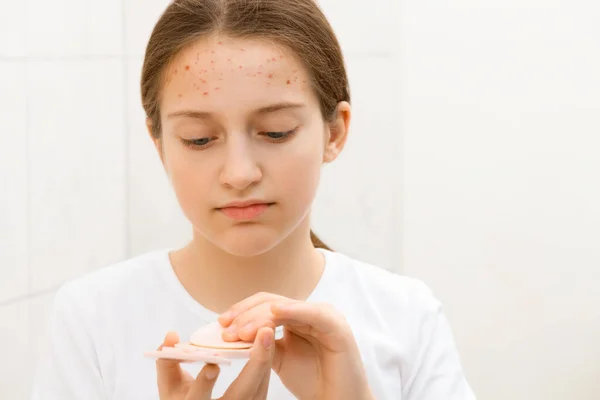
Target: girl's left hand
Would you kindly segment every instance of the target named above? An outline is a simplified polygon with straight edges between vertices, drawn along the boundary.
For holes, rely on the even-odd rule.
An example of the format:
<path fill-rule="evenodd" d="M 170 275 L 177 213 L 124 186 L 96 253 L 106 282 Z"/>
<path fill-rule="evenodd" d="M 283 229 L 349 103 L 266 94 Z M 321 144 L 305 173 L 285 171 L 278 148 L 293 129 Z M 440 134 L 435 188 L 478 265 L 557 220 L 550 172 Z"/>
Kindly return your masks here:
<path fill-rule="evenodd" d="M 253 341 L 259 329 L 266 326 L 273 328 L 284 325 L 284 337 L 276 342 L 272 367 L 286 387 L 299 399 L 335 400 L 339 399 L 350 400 L 354 399 L 359 400 L 373 399 L 368 384 L 361 357 L 352 331 L 342 314 L 328 304 L 320 304 L 294 300 L 268 293 L 258 293 L 234 305 L 218 319 L 221 325 L 227 328 L 223 336 L 224 340 L 233 341 L 238 340 Z"/>

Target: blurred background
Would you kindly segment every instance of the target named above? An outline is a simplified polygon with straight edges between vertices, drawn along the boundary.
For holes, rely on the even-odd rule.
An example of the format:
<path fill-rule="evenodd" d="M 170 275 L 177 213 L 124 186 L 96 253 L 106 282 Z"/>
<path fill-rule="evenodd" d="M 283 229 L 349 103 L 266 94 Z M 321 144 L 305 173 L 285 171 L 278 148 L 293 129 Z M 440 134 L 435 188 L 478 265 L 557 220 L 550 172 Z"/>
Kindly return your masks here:
<path fill-rule="evenodd" d="M 424 280 L 441 299 L 452 324 L 467 376 L 480 400 L 600 399 L 600 102 L 600 3 L 589 0 L 536 0 L 440 1 L 406 0 L 323 0 L 319 1 L 339 37 L 346 55 L 354 103 L 354 115 L 348 147 L 336 163 L 326 166 L 313 217 L 315 230 L 335 249 L 390 270 Z M 182 245 L 190 236 L 189 226 L 181 214 L 144 127 L 144 114 L 140 103 L 139 78 L 146 41 L 167 0 L 0 0 L 0 355 L 0 399 L 27 399 L 37 359 L 46 339 L 45 325 L 55 290 L 66 280 L 149 250 Z"/>

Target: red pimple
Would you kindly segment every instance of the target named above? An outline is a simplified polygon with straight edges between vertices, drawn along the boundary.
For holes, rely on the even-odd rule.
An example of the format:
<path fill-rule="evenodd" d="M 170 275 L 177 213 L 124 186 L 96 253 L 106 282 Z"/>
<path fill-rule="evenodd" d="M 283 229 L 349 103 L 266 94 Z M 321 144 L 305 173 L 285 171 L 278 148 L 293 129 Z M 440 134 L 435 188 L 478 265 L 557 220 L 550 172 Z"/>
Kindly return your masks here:
<path fill-rule="evenodd" d="M 269 74 L 268 77 L 269 78 L 273 78 L 273 74 Z"/>
<path fill-rule="evenodd" d="M 207 92 L 203 92 L 203 95 L 206 96 L 210 93 Z"/>
<path fill-rule="evenodd" d="M 224 44 L 220 41 L 217 43 L 220 45 Z"/>
<path fill-rule="evenodd" d="M 220 90 L 220 87 L 216 87 L 215 90 Z"/>
<path fill-rule="evenodd" d="M 240 70 L 244 68 L 243 67 L 241 64 L 239 67 Z"/>
<path fill-rule="evenodd" d="M 211 64 L 214 64 L 214 60 L 211 60 Z"/>
<path fill-rule="evenodd" d="M 179 92 L 178 97 L 181 98 L 182 96 L 181 92 L 180 94 Z"/>
<path fill-rule="evenodd" d="M 226 60 L 229 62 L 231 62 L 231 59 L 229 58 Z"/>
<path fill-rule="evenodd" d="M 271 60 L 275 62 L 276 61 L 277 61 L 275 57 L 274 56 Z"/>
<path fill-rule="evenodd" d="M 292 82 L 288 79 L 287 82 L 288 85 Z"/>
<path fill-rule="evenodd" d="M 206 83 L 206 80 L 202 79 L 200 79 L 202 83 Z"/>
<path fill-rule="evenodd" d="M 257 74 L 259 74 L 259 75 L 263 73 L 260 71 L 258 71 Z"/>
<path fill-rule="evenodd" d="M 185 68 L 186 71 L 189 71 L 190 70 L 190 66 L 188 65 L 186 65 Z"/>
<path fill-rule="evenodd" d="M 283 56 L 281 54 L 280 59 L 283 59 Z"/>

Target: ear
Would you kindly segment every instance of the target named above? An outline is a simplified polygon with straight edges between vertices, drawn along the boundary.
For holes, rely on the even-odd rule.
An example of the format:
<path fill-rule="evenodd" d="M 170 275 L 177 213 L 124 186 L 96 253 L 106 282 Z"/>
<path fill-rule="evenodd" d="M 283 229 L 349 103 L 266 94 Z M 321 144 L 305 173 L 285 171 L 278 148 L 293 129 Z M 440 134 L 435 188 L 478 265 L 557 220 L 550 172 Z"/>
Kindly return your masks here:
<path fill-rule="evenodd" d="M 164 165 L 163 153 L 162 148 L 162 142 L 160 138 L 157 138 L 153 136 L 152 123 L 152 121 L 150 117 L 146 117 L 146 125 L 148 132 L 149 135 L 155 147 L 163 165 Z"/>
<path fill-rule="evenodd" d="M 329 123 L 327 128 L 328 132 L 323 158 L 323 162 L 330 163 L 336 159 L 344 148 L 348 135 L 351 117 L 351 107 L 349 103 L 345 101 L 338 103 L 336 110 L 336 114 L 333 122 Z"/>

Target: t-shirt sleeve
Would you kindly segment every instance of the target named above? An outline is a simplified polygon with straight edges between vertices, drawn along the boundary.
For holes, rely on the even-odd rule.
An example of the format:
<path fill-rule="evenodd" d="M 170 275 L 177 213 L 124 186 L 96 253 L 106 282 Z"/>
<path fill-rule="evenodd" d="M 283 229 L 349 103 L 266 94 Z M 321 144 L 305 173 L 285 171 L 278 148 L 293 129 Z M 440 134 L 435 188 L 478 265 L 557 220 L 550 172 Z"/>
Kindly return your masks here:
<path fill-rule="evenodd" d="M 475 396 L 464 375 L 455 341 L 448 321 L 439 302 L 425 285 L 418 281 L 414 301 L 414 305 L 418 311 L 415 315 L 417 319 L 415 326 L 419 328 L 415 333 L 416 343 L 414 355 L 408 379 L 405 383 L 402 398 L 408 400 L 475 400 Z"/>
<path fill-rule="evenodd" d="M 93 309 L 93 305 L 87 304 L 68 283 L 59 289 L 55 295 L 48 328 L 48 345 L 44 350 L 35 373 L 31 400 L 73 400 L 78 399 L 95 400 L 106 399 L 96 351 L 92 337 L 93 332 L 89 324 L 90 316 L 83 311 Z"/>

